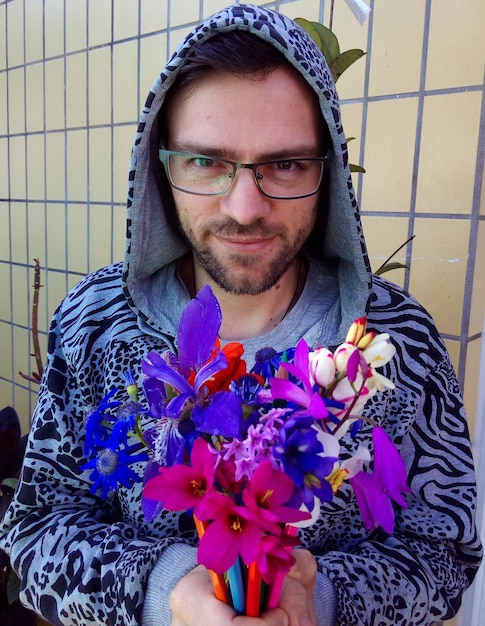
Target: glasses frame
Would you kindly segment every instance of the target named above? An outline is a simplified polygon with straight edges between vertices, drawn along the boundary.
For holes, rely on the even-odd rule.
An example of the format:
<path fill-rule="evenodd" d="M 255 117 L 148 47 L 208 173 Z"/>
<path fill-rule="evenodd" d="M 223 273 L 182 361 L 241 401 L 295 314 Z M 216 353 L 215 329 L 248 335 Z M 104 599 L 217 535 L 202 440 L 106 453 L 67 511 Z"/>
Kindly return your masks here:
<path fill-rule="evenodd" d="M 309 197 L 316 194 L 320 189 L 325 172 L 328 171 L 331 159 L 331 156 L 315 157 L 300 157 L 276 159 L 252 163 L 244 163 L 236 162 L 226 159 L 204 154 L 181 151 L 177 151 L 159 148 L 159 159 L 163 165 L 169 181 L 172 186 L 182 192 L 194 195 L 214 197 L 223 195 L 231 188 L 234 183 L 238 169 L 251 169 L 253 173 L 255 182 L 262 194 L 268 198 L 282 200 L 289 200 Z M 205 193 L 187 190 L 175 184 L 172 178 L 170 170 L 169 159 L 170 155 L 179 155 L 189 157 L 198 157 L 220 161 L 231 165 L 233 170 L 232 176 L 228 174 L 228 187 L 222 191 Z M 286 161 L 309 161 L 320 162 L 321 166 L 321 170 L 319 180 L 315 190 L 308 193 L 289 196 L 281 196 L 267 193 L 261 187 L 260 182 L 263 177 L 257 170 L 259 166 Z"/>

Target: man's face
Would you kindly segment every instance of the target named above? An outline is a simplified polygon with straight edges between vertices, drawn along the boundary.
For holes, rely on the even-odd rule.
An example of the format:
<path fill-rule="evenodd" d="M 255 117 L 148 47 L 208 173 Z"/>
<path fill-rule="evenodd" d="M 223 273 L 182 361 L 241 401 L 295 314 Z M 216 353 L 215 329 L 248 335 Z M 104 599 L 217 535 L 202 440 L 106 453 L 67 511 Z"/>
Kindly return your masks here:
<path fill-rule="evenodd" d="M 182 89 L 172 101 L 167 113 L 167 149 L 209 155 L 245 163 L 294 157 L 322 157 L 321 116 L 309 87 L 288 68 L 278 68 L 263 81 L 255 81 L 220 72 L 209 74 L 195 88 L 190 85 Z M 196 196 L 172 189 L 181 226 L 193 249 L 195 262 L 214 282 L 229 293 L 252 295 L 264 292 L 276 284 L 290 266 L 309 235 L 315 222 L 318 194 L 302 199 L 272 199 L 264 196 L 255 183 L 253 172 L 249 169 L 239 169 L 232 187 L 222 196 Z"/>

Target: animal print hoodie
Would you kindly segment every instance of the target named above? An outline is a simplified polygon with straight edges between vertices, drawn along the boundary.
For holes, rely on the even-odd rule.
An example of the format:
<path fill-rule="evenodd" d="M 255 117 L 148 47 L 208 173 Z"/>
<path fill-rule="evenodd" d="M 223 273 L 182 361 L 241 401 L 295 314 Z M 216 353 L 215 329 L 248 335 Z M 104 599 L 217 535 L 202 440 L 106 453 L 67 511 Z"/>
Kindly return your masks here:
<path fill-rule="evenodd" d="M 233 29 L 246 30 L 276 46 L 318 94 L 322 115 L 330 131 L 332 165 L 329 173 L 325 228 L 315 232 L 309 279 L 297 305 L 271 337 L 260 338 L 274 346 L 293 336 L 303 306 L 321 306 L 318 322 L 301 330 L 311 345 L 339 345 L 354 318 L 367 314 L 369 329 L 389 334 L 398 351 L 383 373 L 395 382 L 395 389 L 376 395 L 365 411 L 392 436 L 405 461 L 412 493 L 407 496 L 408 508 L 396 510 L 396 530 L 391 536 L 381 530 L 365 531 L 352 489 L 345 484 L 330 503 L 323 504 L 318 522 L 301 532 L 302 545 L 314 553 L 319 564 L 315 600 L 319 626 L 424 625 L 453 616 L 480 563 L 481 549 L 474 522 L 476 496 L 472 458 L 459 388 L 446 349 L 429 315 L 409 294 L 387 281 L 371 275 L 348 165 L 347 151 L 334 84 L 318 48 L 294 22 L 264 7 L 237 5 L 215 14 L 189 34 L 156 80 L 145 104 L 134 145 L 129 180 L 126 254 L 124 262 L 96 271 L 81 281 L 63 301 L 54 315 L 49 340 L 47 365 L 40 390 L 20 485 L 0 529 L 1 547 L 8 552 L 21 581 L 21 600 L 57 626 L 166 626 L 170 624 L 169 595 L 177 581 L 195 566 L 197 537 L 189 515 L 164 511 L 148 523 L 140 509 L 140 485 L 127 489 L 121 487 L 108 502 L 90 493 L 89 469 L 82 471 L 86 417 L 114 385 L 123 387 L 123 372 L 130 368 L 140 377 L 140 360 L 149 351 L 173 348 L 179 316 L 190 295 L 177 277 L 176 262 L 188 250 L 174 229 L 170 190 L 160 180 L 158 115 L 166 94 L 193 48 L 216 33 Z M 370 433 L 364 427 L 357 442 L 346 435 L 342 445 L 349 455 L 360 445 L 371 445 Z M 316 264 L 322 271 L 311 274 Z"/>

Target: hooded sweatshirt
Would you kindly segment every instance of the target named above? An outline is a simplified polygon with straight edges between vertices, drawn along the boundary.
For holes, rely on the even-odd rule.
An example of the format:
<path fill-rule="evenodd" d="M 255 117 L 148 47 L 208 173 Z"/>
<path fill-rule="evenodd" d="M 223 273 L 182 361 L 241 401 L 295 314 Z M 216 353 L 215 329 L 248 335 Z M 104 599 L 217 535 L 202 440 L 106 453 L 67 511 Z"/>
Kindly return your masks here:
<path fill-rule="evenodd" d="M 394 534 L 365 530 L 351 486 L 345 483 L 330 503 L 323 503 L 317 523 L 299 533 L 304 547 L 312 551 L 319 565 L 314 596 L 319 625 L 431 624 L 454 614 L 481 561 L 481 548 L 474 522 L 476 492 L 472 458 L 461 395 L 448 354 L 430 316 L 408 293 L 371 273 L 348 164 L 347 148 L 334 83 L 321 53 L 308 36 L 292 20 L 263 7 L 238 4 L 210 17 L 187 36 L 154 83 L 142 114 L 133 149 L 129 179 L 126 251 L 124 261 L 90 274 L 70 292 L 54 314 L 49 338 L 48 359 L 37 403 L 20 485 L 0 529 L 1 547 L 8 552 L 21 581 L 21 601 L 58 626 L 169 625 L 171 620 L 168 597 L 176 583 L 196 565 L 197 536 L 190 515 L 163 510 L 151 523 L 144 518 L 140 507 L 141 486 L 119 487 L 114 498 L 105 501 L 90 493 L 90 470 L 83 470 L 86 417 L 114 386 L 123 387 L 123 372 L 132 369 L 139 378 L 141 359 L 151 350 L 174 349 L 179 317 L 190 296 L 178 274 L 176 261 L 189 251 L 174 225 L 172 193 L 160 179 L 158 118 L 166 94 L 194 47 L 216 34 L 240 28 L 275 46 L 316 92 L 330 138 L 331 164 L 326 202 L 318 210 L 327 212 L 326 227 L 315 235 L 307 283 L 295 307 L 273 332 L 245 343 L 250 360 L 259 347 L 287 348 L 304 335 L 311 347 L 341 344 L 352 320 L 366 314 L 370 330 L 389 333 L 398 353 L 383 372 L 396 386 L 372 398 L 364 412 L 385 429 L 402 452 L 412 493 L 407 496 L 408 508 L 397 508 Z M 364 427 L 356 440 L 347 435 L 340 442 L 350 456 L 359 445 L 373 446 L 370 431 Z M 143 463 L 134 468 L 142 475 Z"/>

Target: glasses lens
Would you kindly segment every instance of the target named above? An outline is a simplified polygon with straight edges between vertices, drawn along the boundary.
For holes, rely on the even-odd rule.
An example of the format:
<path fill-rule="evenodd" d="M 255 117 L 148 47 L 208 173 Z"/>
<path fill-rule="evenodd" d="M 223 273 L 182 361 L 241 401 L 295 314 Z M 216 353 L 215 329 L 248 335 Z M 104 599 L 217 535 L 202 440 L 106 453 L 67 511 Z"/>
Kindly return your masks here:
<path fill-rule="evenodd" d="M 191 193 L 203 195 L 216 195 L 224 193 L 230 186 L 234 173 L 234 168 L 231 163 L 206 156 L 193 154 L 178 153 L 168 155 L 168 168 L 171 181 L 174 186 L 181 190 Z"/>
<path fill-rule="evenodd" d="M 258 184 L 262 191 L 269 196 L 279 198 L 283 198 L 302 197 L 316 193 L 320 187 L 323 171 L 323 161 L 315 159 L 290 159 L 292 160 L 268 162 L 258 165 L 256 169 Z"/>

